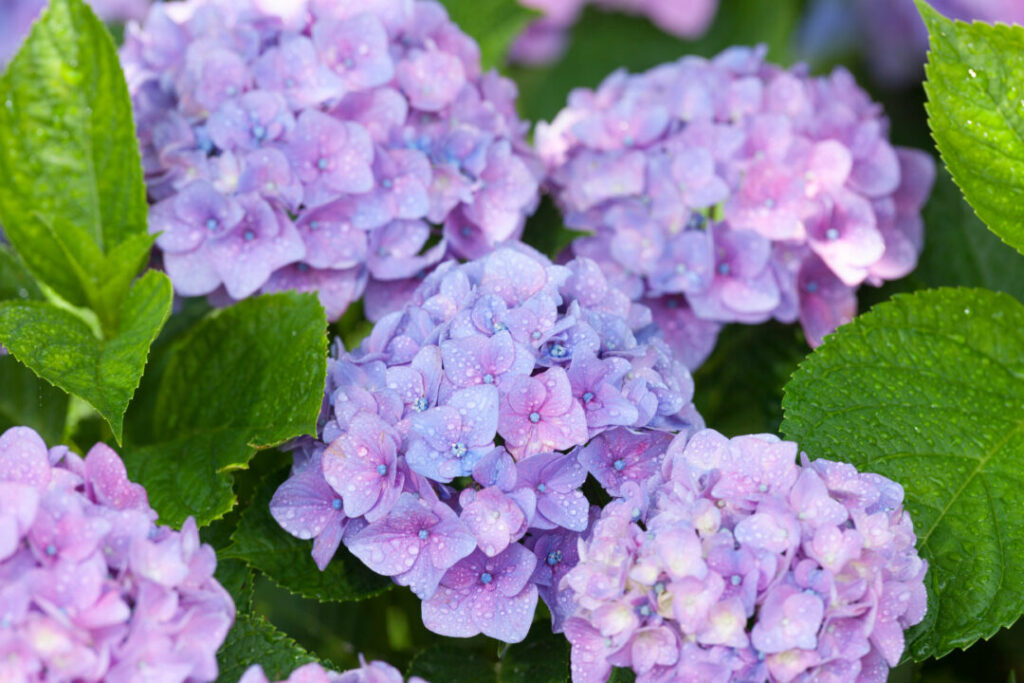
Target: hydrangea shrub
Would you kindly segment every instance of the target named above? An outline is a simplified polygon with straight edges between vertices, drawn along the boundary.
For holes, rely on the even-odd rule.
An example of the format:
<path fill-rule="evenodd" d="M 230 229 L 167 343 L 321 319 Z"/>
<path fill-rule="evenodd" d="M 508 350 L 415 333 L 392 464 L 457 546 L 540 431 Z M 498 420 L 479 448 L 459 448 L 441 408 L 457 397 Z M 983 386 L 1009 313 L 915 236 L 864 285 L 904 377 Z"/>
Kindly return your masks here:
<path fill-rule="evenodd" d="M 1021 407 L 1024 403 L 1024 314 L 1019 263 L 1024 28 L 957 23 L 920 4 L 932 41 L 924 110 L 912 92 L 887 92 L 854 62 L 823 78 L 765 63 L 765 48 L 722 47 L 759 39 L 784 64 L 801 1 L 722 0 L 708 37 L 682 41 L 643 19 L 591 12 L 575 29 L 573 50 L 550 68 L 522 68 L 486 73 L 528 16 L 516 0 L 190 0 L 159 5 L 129 31 L 120 59 L 106 27 L 81 0 L 51 0 L 0 81 L 0 463 L 0 679 L 23 682 L 390 681 L 878 681 L 980 674 L 1000 679 L 1019 636 L 1011 627 L 1024 613 Z M 606 72 L 609 57 L 646 73 L 617 72 L 595 90 L 576 90 L 566 110 L 531 136 L 514 107 L 533 113 Z M 934 164 L 928 152 L 892 146 L 887 121 L 867 91 L 885 100 L 894 139 L 940 151 L 949 171 L 922 215 Z M 659 3 L 697 32 L 715 3 Z M 796 327 L 748 325 L 771 317 L 801 322 L 817 349 L 809 355 Z M 691 376 L 724 322 L 737 322 L 701 372 Z M 858 284 L 887 284 L 858 295 L 873 309 L 821 337 L 853 314 Z M 175 302 L 170 275 L 202 287 Z M 540 186 L 556 199 L 531 217 Z"/>
<path fill-rule="evenodd" d="M 444 7 L 434 0 L 361 4 L 314 0 L 291 3 L 190 0 L 180 5 L 155 4 L 143 25 L 130 28 L 121 55 L 133 99 L 151 207 L 150 226 L 177 294 L 228 301 L 280 290 L 316 291 L 333 321 L 367 291 L 366 310 L 373 319 L 398 306 L 424 273 L 448 256 L 475 257 L 520 234 L 526 217 L 536 206 L 539 168 L 523 138 L 527 127 L 515 113 L 516 85 L 493 71 L 482 73 L 478 45 L 449 20 Z"/>
<path fill-rule="evenodd" d="M 613 73 L 595 90 L 578 89 L 551 123 L 538 125 L 537 147 L 549 170 L 548 181 L 570 227 L 594 233 L 573 243 L 572 252 L 599 261 L 618 289 L 652 306 L 677 350 L 694 368 L 712 348 L 721 322 L 801 321 L 809 342 L 816 347 L 825 335 L 856 315 L 856 286 L 903 277 L 914 268 L 924 235 L 920 212 L 934 180 L 934 163 L 926 153 L 889 144 L 887 119 L 844 68 L 824 78 L 811 77 L 803 66 L 786 70 L 765 62 L 763 48 L 734 48 L 710 60 L 687 57 L 640 74 Z"/>

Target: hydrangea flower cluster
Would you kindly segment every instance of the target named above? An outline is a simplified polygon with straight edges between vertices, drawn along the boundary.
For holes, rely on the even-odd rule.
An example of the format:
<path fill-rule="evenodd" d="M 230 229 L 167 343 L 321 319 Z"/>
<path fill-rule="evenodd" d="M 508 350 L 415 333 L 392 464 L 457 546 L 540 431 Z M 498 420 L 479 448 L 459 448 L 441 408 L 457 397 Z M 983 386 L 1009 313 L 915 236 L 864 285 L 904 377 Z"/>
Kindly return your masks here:
<path fill-rule="evenodd" d="M 871 68 L 873 76 L 887 86 L 904 86 L 921 82 L 928 43 L 928 33 L 913 0 L 858 0 L 852 3 L 845 0 L 818 0 L 811 5 L 800 32 L 801 48 L 811 57 L 827 58 L 835 54 L 839 48 L 851 51 L 860 50 Z M 935 0 L 928 3 L 935 9 L 950 18 L 966 21 L 1003 22 L 1024 25 L 1024 5 L 1017 0 Z"/>
<path fill-rule="evenodd" d="M 318 440 L 299 441 L 291 477 L 280 486 L 271 503 L 271 513 L 285 530 L 302 539 L 314 539 L 312 555 L 323 569 L 342 543 L 367 566 L 420 596 L 424 625 L 443 636 L 468 637 L 480 633 L 511 643 L 524 639 L 532 622 L 538 593 L 549 603 L 557 631 L 570 606 L 558 582 L 576 558 L 576 542 L 590 522 L 590 504 L 580 489 L 589 472 L 613 496 L 646 483 L 657 470 L 673 432 L 689 433 L 703 425 L 691 402 L 693 383 L 685 366 L 673 360 L 646 310 L 612 288 L 593 261 L 582 258 L 557 266 L 524 245 L 509 245 L 464 266 L 446 262 L 428 276 L 404 309 L 384 317 L 354 353 L 337 348 L 331 360 Z"/>
<path fill-rule="evenodd" d="M 516 86 L 495 72 L 481 73 L 478 45 L 450 21 L 442 5 L 434 0 L 381 0 L 373 2 L 191 0 L 154 5 L 144 25 L 130 29 L 121 55 L 133 100 L 152 207 L 149 224 L 178 294 L 238 300 L 256 293 L 293 289 L 316 291 L 333 320 L 369 286 L 368 313 L 373 320 L 418 284 L 417 278 L 448 255 L 478 257 L 502 241 L 519 238 L 525 217 L 537 205 L 540 166 L 523 140 L 527 126 L 515 114 Z"/>
<path fill-rule="evenodd" d="M 0 69 L 17 52 L 35 20 L 47 4 L 46 0 L 0 0 Z M 89 0 L 89 4 L 99 17 L 107 21 L 124 22 L 133 19 L 139 19 L 144 16 L 150 4 L 150 0 Z"/>
<path fill-rule="evenodd" d="M 120 683 L 158 676 L 160 681 L 197 682 L 217 679 L 216 654 L 235 618 L 233 599 L 213 577 L 216 564 L 214 549 L 200 543 L 195 522 L 190 518 L 179 532 L 155 525 L 156 513 L 150 508 L 144 488 L 127 480 L 125 468 L 117 454 L 103 444 L 96 444 L 83 459 L 61 446 L 48 450 L 40 436 L 27 427 L 14 427 L 0 435 L 0 680 L 97 681 Z"/>
<path fill-rule="evenodd" d="M 580 548 L 580 562 L 563 579 L 580 608 L 565 624 L 565 632 L 572 644 L 573 682 L 604 681 L 612 666 L 633 668 L 639 682 L 668 680 L 737 681 L 885 681 L 889 667 L 897 665 L 904 648 L 903 630 L 921 621 L 926 611 L 925 562 L 916 554 L 912 521 L 902 507 L 903 488 L 880 475 L 859 472 L 851 465 L 823 460 L 795 462 L 798 446 L 769 435 L 742 436 L 729 440 L 711 429 L 670 444 L 652 509 L 646 513 L 622 501 L 609 504 L 595 524 L 591 538 Z"/>
<path fill-rule="evenodd" d="M 569 226 L 594 233 L 573 243 L 574 253 L 600 262 L 614 286 L 649 305 L 681 357 L 693 368 L 713 346 L 719 323 L 757 323 L 773 318 L 790 323 L 799 317 L 811 345 L 856 314 L 855 287 L 905 276 L 915 265 L 922 242 L 921 210 L 934 180 L 934 160 L 924 152 L 891 146 L 887 138 L 888 121 L 846 70 L 838 69 L 827 78 L 811 78 L 803 66 L 787 70 L 765 63 L 763 48 L 731 48 L 710 61 L 690 56 L 637 75 L 616 71 L 596 90 L 577 89 L 551 124 L 538 124 L 537 148 L 549 167 L 551 187 Z"/>
<path fill-rule="evenodd" d="M 542 12 L 544 17 L 531 23 L 517 39 L 511 48 L 510 57 L 513 61 L 529 64 L 543 64 L 557 59 L 565 49 L 568 32 L 578 19 L 588 0 L 519 0 L 523 6 Z M 589 0 L 589 4 L 610 10 L 646 16 L 662 29 L 679 37 L 692 38 L 704 34 L 716 14 L 719 0 Z"/>
<path fill-rule="evenodd" d="M 296 669 L 284 680 L 276 683 L 405 683 L 403 676 L 394 666 L 382 661 L 373 661 L 368 663 L 360 656 L 360 667 L 340 673 L 326 671 L 321 665 L 314 663 L 302 666 Z M 270 683 L 260 665 L 254 665 L 247 670 L 238 683 Z M 429 683 L 420 677 L 415 676 L 408 678 L 408 683 Z"/>

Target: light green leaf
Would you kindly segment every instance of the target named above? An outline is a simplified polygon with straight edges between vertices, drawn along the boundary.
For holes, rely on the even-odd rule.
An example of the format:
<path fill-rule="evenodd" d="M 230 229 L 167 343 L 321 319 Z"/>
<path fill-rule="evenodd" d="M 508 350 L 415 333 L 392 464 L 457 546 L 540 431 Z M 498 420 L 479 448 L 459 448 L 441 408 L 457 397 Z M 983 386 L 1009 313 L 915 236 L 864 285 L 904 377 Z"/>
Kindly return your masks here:
<path fill-rule="evenodd" d="M 223 683 L 236 683 L 247 669 L 259 663 L 269 680 L 285 680 L 295 668 L 318 660 L 289 637 L 275 628 L 262 617 L 252 613 L 240 612 L 224 643 L 218 653 L 219 675 L 217 681 Z"/>
<path fill-rule="evenodd" d="M 232 544 L 221 553 L 222 557 L 242 560 L 283 588 L 297 595 L 318 600 L 340 602 L 360 600 L 382 593 L 393 586 L 390 578 L 376 574 L 341 546 L 325 570 L 321 572 L 311 557 L 312 542 L 298 539 L 287 533 L 270 515 L 269 506 L 275 490 L 285 477 L 286 470 L 267 478 L 260 486 L 250 505 L 243 512 L 237 528 L 232 537 Z"/>
<path fill-rule="evenodd" d="M 163 273 L 150 271 L 137 281 L 122 304 L 120 326 L 109 339 L 99 339 L 88 324 L 72 312 L 47 302 L 29 301 L 11 301 L 0 303 L 0 341 L 22 362 L 48 382 L 88 401 L 109 423 L 117 440 L 121 440 L 124 413 L 143 373 L 150 346 L 169 315 L 173 296 L 170 280 Z"/>
<path fill-rule="evenodd" d="M 1024 28 L 980 23 L 969 24 L 947 19 L 923 2 L 917 3 L 930 34 L 930 48 L 925 85 L 929 123 L 943 160 L 979 217 L 1008 244 L 1024 253 Z"/>
<path fill-rule="evenodd" d="M 514 0 L 441 0 L 453 22 L 477 41 L 480 47 L 482 65 L 485 70 L 503 65 L 509 46 L 530 21 L 540 15 Z"/>
<path fill-rule="evenodd" d="M 233 306 L 210 313 L 170 346 L 150 415 L 143 420 L 150 426 L 145 434 L 135 434 L 146 442 L 130 444 L 123 456 L 131 478 L 145 485 L 162 522 L 177 527 L 190 515 L 201 527 L 231 511 L 236 501 L 230 472 L 247 467 L 256 449 L 277 445 L 301 434 L 314 434 L 326 377 L 326 317 L 314 294 L 283 293 L 250 298 Z"/>
<path fill-rule="evenodd" d="M 1006 294 L 977 289 L 938 289 L 897 296 L 843 327 L 803 363 L 785 388 L 783 434 L 799 443 L 810 456 L 851 462 L 861 470 L 880 473 L 903 485 L 921 553 L 930 565 L 925 581 L 929 592 L 928 612 L 923 623 L 907 632 L 909 655 L 916 660 L 942 656 L 955 648 L 964 648 L 1014 622 L 1024 611 L 1024 578 L 1018 570 L 1024 558 L 1024 378 L 1024 306 Z"/>
<path fill-rule="evenodd" d="M 43 295 L 36 283 L 16 253 L 8 247 L 0 243 L 0 301 L 12 299 L 42 299 Z"/>

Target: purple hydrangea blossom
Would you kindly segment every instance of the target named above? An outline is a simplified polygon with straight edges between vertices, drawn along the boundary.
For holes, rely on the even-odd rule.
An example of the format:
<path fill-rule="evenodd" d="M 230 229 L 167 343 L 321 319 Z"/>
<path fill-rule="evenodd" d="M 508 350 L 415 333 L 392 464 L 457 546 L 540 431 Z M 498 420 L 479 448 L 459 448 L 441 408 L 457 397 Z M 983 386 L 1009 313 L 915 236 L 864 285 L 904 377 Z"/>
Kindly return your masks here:
<path fill-rule="evenodd" d="M 644 307 L 613 291 L 596 263 L 582 257 L 559 266 L 524 245 L 508 245 L 467 264 L 443 263 L 412 293 L 408 306 L 382 318 L 358 348 L 348 353 L 337 344 L 331 360 L 317 440 L 303 439 L 294 444 L 294 469 L 270 502 L 272 515 L 291 535 L 314 540 L 313 556 L 322 569 L 341 542 L 371 569 L 411 588 L 422 599 L 424 624 L 441 634 L 464 636 L 484 633 L 513 643 L 525 638 L 539 594 L 549 604 L 557 630 L 575 606 L 558 582 L 575 562 L 575 542 L 586 535 L 592 515 L 582 487 L 589 472 L 614 495 L 627 495 L 633 507 L 647 509 L 646 497 L 659 480 L 663 457 L 672 433 L 689 434 L 703 425 L 691 402 L 693 385 L 687 368 L 673 359 Z"/>
<path fill-rule="evenodd" d="M 558 587 L 570 591 L 578 610 L 563 624 L 572 646 L 572 675 L 575 683 L 605 680 L 612 666 L 633 668 L 639 682 L 667 680 L 798 680 L 883 681 L 904 652 L 904 630 L 922 620 L 926 611 L 925 562 L 916 553 L 912 521 L 902 506 L 903 488 L 878 474 L 860 473 L 851 465 L 823 460 L 796 462 L 798 446 L 767 434 L 728 438 L 706 429 L 688 439 L 683 435 L 669 443 L 650 511 L 637 511 L 627 499 L 610 503 L 593 526 L 589 539 L 579 545 L 579 563 L 565 574 Z"/>
<path fill-rule="evenodd" d="M 680 37 L 695 38 L 704 33 L 713 20 L 718 8 L 718 0 L 588 0 L 519 0 L 523 6 L 543 13 L 543 17 L 530 24 L 512 46 L 510 57 L 513 61 L 529 64 L 541 64 L 554 61 L 562 54 L 568 41 L 568 32 L 578 19 L 584 7 L 589 4 L 608 10 L 646 16 L 663 30 Z"/>
<path fill-rule="evenodd" d="M 478 47 L 450 21 L 442 5 L 434 0 L 356 4 L 298 0 L 294 3 L 188 0 L 182 4 L 155 4 L 143 24 L 131 26 L 120 54 L 132 96 L 152 209 L 150 223 L 163 263 L 179 294 L 226 302 L 259 293 L 293 289 L 317 292 L 331 320 L 339 318 L 350 304 L 366 293 L 366 314 L 374 320 L 399 307 L 424 274 L 448 257 L 478 258 L 504 241 L 519 239 L 526 216 L 536 207 L 542 167 L 524 140 L 528 126 L 515 113 L 516 86 L 495 72 L 481 72 Z"/>
<path fill-rule="evenodd" d="M 367 663 L 361 654 L 359 668 L 338 673 L 326 670 L 319 664 L 313 663 L 296 668 L 287 678 L 276 683 L 406 683 L 428 683 L 423 679 L 414 675 L 406 680 L 399 670 L 384 661 L 372 661 Z M 270 683 L 261 666 L 255 665 L 246 670 L 238 683 Z"/>
<path fill-rule="evenodd" d="M 213 577 L 217 559 L 211 546 L 201 545 L 195 521 L 189 517 L 180 532 L 155 524 L 156 512 L 150 508 L 144 488 L 129 481 L 119 456 L 103 444 L 94 446 L 83 459 L 61 446 L 48 450 L 40 436 L 27 427 L 14 427 L 0 435 L 0 651 L 3 655 L 0 676 L 10 680 L 99 681 L 127 681 L 159 674 L 164 681 L 212 681 L 218 677 L 216 652 L 234 621 L 235 607 L 229 594 Z"/>
<path fill-rule="evenodd" d="M 856 312 L 855 289 L 864 282 L 874 285 L 906 275 L 914 267 L 924 238 L 920 213 L 934 181 L 934 161 L 926 153 L 889 144 L 887 119 L 844 69 L 825 78 L 811 78 L 803 65 L 786 70 L 764 62 L 764 48 L 732 48 L 710 60 L 690 56 L 637 75 L 614 72 L 595 90 L 577 89 L 553 122 L 538 124 L 537 147 L 550 172 L 548 181 L 569 226 L 594 233 L 573 243 L 572 253 L 598 261 L 614 287 L 651 307 L 678 355 L 694 369 L 713 346 L 720 324 L 800 320 L 812 347 Z"/>

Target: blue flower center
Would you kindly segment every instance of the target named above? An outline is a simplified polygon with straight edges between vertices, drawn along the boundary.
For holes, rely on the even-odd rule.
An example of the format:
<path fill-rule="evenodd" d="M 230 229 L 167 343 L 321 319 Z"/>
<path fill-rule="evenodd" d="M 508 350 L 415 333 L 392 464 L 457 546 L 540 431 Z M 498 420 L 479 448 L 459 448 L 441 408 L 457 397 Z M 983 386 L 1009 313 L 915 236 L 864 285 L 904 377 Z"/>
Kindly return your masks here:
<path fill-rule="evenodd" d="M 480 582 L 486 585 L 493 581 L 493 576 L 488 572 L 483 572 L 480 576 Z"/>
<path fill-rule="evenodd" d="M 536 490 L 542 493 L 546 492 L 546 484 L 542 482 L 543 483 L 538 483 L 536 486 Z"/>
<path fill-rule="evenodd" d="M 549 349 L 549 355 L 554 358 L 558 359 L 565 358 L 569 352 L 567 348 L 563 345 L 559 343 L 556 343 L 551 345 Z"/>
<path fill-rule="evenodd" d="M 706 217 L 698 213 L 693 213 L 689 218 L 686 225 L 686 229 L 693 230 L 702 229 L 706 222 Z"/>
<path fill-rule="evenodd" d="M 244 231 L 243 236 L 246 241 L 251 241 L 255 238 L 255 234 L 253 230 L 248 229 Z"/>
<path fill-rule="evenodd" d="M 264 126 L 260 125 L 255 125 L 252 129 L 252 133 L 253 137 L 257 140 L 263 140 L 266 136 L 266 130 Z"/>
<path fill-rule="evenodd" d="M 464 225 L 460 230 L 461 235 L 464 237 L 470 237 L 472 233 L 471 229 L 468 225 Z"/>
<path fill-rule="evenodd" d="M 424 397 L 420 397 L 415 400 L 412 405 L 414 409 L 418 412 L 422 412 L 426 410 L 428 406 L 428 400 Z"/>
<path fill-rule="evenodd" d="M 553 550 L 548 553 L 546 557 L 546 563 L 550 566 L 554 566 L 560 563 L 563 559 L 563 555 L 561 550 Z"/>
<path fill-rule="evenodd" d="M 733 586 L 738 586 L 742 582 L 742 578 L 739 574 L 735 574 L 730 577 L 730 581 Z"/>
<path fill-rule="evenodd" d="M 422 540 L 428 539 L 429 535 L 429 531 L 426 529 L 420 529 L 418 533 L 418 538 Z"/>
<path fill-rule="evenodd" d="M 490 373 L 488 373 L 483 376 L 483 382 L 487 384 L 493 384 L 494 380 L 494 376 Z"/>
<path fill-rule="evenodd" d="M 530 422 L 535 424 L 539 422 L 541 415 L 535 411 L 530 413 L 528 417 Z"/>
<path fill-rule="evenodd" d="M 308 226 L 310 230 L 315 231 L 319 228 L 319 223 L 317 220 L 313 220 L 309 222 Z"/>
<path fill-rule="evenodd" d="M 826 230 L 825 235 L 828 240 L 833 241 L 839 238 L 839 233 L 838 229 L 834 228 L 830 228 Z"/>
<path fill-rule="evenodd" d="M 807 292 L 812 293 L 816 292 L 818 289 L 818 285 L 815 281 L 811 281 L 806 284 L 805 288 Z"/>
<path fill-rule="evenodd" d="M 665 590 L 665 584 L 660 581 L 654 584 L 653 589 L 656 595 L 661 595 Z"/>
<path fill-rule="evenodd" d="M 335 510 L 340 510 L 342 507 L 342 500 L 338 498 L 335 498 L 331 503 L 331 507 Z"/>
<path fill-rule="evenodd" d="M 393 181 L 389 178 L 383 178 L 380 183 L 382 187 L 386 189 L 390 189 L 393 185 Z"/>
<path fill-rule="evenodd" d="M 506 330 L 507 326 L 503 322 L 499 321 L 493 321 L 492 324 L 492 328 L 494 332 L 500 332 Z"/>
<path fill-rule="evenodd" d="M 451 445 L 451 451 L 452 455 L 456 458 L 462 458 L 468 450 L 466 444 L 459 442 Z"/>
<path fill-rule="evenodd" d="M 385 464 L 379 464 L 376 469 L 379 475 L 383 476 L 388 473 L 388 466 Z"/>
<path fill-rule="evenodd" d="M 640 616 L 645 617 L 650 616 L 652 612 L 648 604 L 642 604 L 637 608 L 637 612 Z"/>
<path fill-rule="evenodd" d="M 588 403 L 594 399 L 594 393 L 590 391 L 586 391 L 582 396 L 583 403 Z"/>
<path fill-rule="evenodd" d="M 45 551 L 48 556 L 54 556 L 57 552 L 55 545 L 51 544 L 46 546 Z"/>
<path fill-rule="evenodd" d="M 618 459 L 613 462 L 613 468 L 617 471 L 621 471 L 625 468 L 626 464 L 623 459 Z"/>
<path fill-rule="evenodd" d="M 296 267 L 298 271 L 304 273 L 308 271 L 310 267 L 307 263 L 301 262 L 299 263 L 298 263 Z"/>
<path fill-rule="evenodd" d="M 723 262 L 719 264 L 717 269 L 719 273 L 724 276 L 729 275 L 731 271 L 731 267 L 729 263 Z"/>
<path fill-rule="evenodd" d="M 219 223 L 216 218 L 211 217 L 207 219 L 206 223 L 206 227 L 210 230 L 214 230 L 218 227 Z"/>
<path fill-rule="evenodd" d="M 540 339 L 541 335 L 541 331 L 534 331 L 531 335 L 532 339 L 536 340 Z"/>
<path fill-rule="evenodd" d="M 321 170 L 325 170 L 328 165 L 328 159 L 321 157 L 316 162 L 317 167 Z"/>

